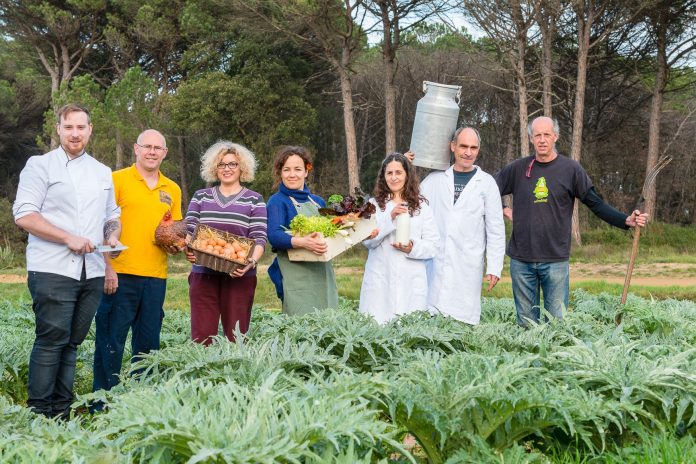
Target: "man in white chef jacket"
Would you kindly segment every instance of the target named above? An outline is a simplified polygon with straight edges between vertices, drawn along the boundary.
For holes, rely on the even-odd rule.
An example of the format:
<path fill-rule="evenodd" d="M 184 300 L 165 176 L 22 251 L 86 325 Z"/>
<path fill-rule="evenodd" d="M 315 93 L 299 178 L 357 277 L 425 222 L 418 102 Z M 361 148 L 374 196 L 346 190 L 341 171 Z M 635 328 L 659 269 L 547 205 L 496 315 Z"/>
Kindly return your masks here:
<path fill-rule="evenodd" d="M 87 154 L 85 150 L 92 132 L 89 111 L 80 105 L 68 104 L 57 112 L 57 131 L 60 138 L 60 146 L 44 155 L 30 157 L 21 173 L 13 211 L 15 222 L 29 233 L 26 255 L 29 287 L 36 324 L 36 336 L 30 357 L 28 379 L 28 406 L 36 413 L 51 417 L 68 418 L 74 398 L 73 388 L 75 375 L 77 348 L 85 339 L 100 301 L 104 285 L 105 263 L 102 254 L 94 251 L 100 243 L 117 246 L 121 231 L 120 210 L 115 201 L 111 169 Z"/>
<path fill-rule="evenodd" d="M 428 309 L 434 313 L 439 313 L 473 325 L 480 322 L 482 277 L 485 271 L 489 292 L 499 281 L 503 267 L 505 248 L 505 231 L 500 193 L 494 178 L 475 164 L 480 148 L 480 137 L 478 131 L 470 127 L 462 127 L 455 131 L 450 147 L 454 155 L 454 163 L 445 171 L 432 172 L 421 182 L 421 194 L 427 198 L 433 211 L 441 238 L 438 252 L 428 267 Z"/>

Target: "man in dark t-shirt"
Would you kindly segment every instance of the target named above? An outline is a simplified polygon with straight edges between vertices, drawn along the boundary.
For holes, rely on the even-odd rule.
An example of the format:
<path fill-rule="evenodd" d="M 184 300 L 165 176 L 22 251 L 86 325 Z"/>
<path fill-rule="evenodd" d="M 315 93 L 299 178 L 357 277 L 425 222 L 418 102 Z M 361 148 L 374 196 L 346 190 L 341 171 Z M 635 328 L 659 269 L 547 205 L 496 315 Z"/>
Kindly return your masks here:
<path fill-rule="evenodd" d="M 545 309 L 554 317 L 561 319 L 563 310 L 568 307 L 569 291 L 569 261 L 571 234 L 571 221 L 575 197 L 586 205 L 600 218 L 611 225 L 626 229 L 637 226 L 644 227 L 649 216 L 636 210 L 629 215 L 620 212 L 605 203 L 599 196 L 586 172 L 577 162 L 557 153 L 555 146 L 559 133 L 557 122 L 547 117 L 538 117 L 531 122 L 528 128 L 529 134 L 535 149 L 535 154 L 512 162 L 494 176 L 502 195 L 513 194 L 513 208 L 505 208 L 504 213 L 513 223 L 513 231 L 506 251 L 510 259 L 510 270 L 518 324 L 524 327 L 531 321 L 538 322 L 540 318 L 540 289 L 543 293 Z"/>

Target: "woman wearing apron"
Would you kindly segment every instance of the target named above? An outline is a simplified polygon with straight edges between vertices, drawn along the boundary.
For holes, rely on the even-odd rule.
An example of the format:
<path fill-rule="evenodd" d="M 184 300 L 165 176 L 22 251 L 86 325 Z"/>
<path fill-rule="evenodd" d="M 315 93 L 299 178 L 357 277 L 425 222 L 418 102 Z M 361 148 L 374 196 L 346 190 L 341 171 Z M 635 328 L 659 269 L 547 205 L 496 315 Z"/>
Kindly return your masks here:
<path fill-rule="evenodd" d="M 286 231 L 292 219 L 298 214 L 309 216 L 318 215 L 318 208 L 326 205 L 321 197 L 311 194 L 305 182 L 312 168 L 309 152 L 305 147 L 282 147 L 276 155 L 273 169 L 274 179 L 279 191 L 272 195 L 267 203 L 268 221 L 268 238 L 273 250 L 277 255 L 268 271 L 277 293 L 282 302 L 282 309 L 285 314 L 298 315 L 309 313 L 318 309 L 335 308 L 338 304 L 338 296 L 334 273 L 331 262 L 293 262 L 288 259 L 287 250 L 293 248 L 303 248 L 318 254 L 323 254 L 327 249 L 326 241 L 317 234 L 301 237 L 290 236 Z"/>

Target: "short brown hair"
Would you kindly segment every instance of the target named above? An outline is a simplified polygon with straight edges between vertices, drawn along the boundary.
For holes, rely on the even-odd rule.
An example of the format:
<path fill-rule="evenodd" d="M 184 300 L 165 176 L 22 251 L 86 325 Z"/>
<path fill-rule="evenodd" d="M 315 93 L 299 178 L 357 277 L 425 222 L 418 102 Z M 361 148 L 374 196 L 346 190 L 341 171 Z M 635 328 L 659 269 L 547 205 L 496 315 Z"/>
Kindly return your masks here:
<path fill-rule="evenodd" d="M 298 156 L 303 160 L 304 166 L 307 171 L 311 171 L 312 168 L 310 151 L 306 148 L 301 146 L 284 146 L 277 151 L 275 156 L 273 170 L 274 184 L 274 188 L 279 186 L 281 182 L 281 175 L 283 167 L 289 157 L 294 155 Z"/>
<path fill-rule="evenodd" d="M 63 118 L 67 115 L 74 112 L 83 112 L 87 115 L 89 124 L 91 122 L 91 118 L 89 110 L 86 107 L 79 104 L 71 103 L 72 104 L 67 104 L 60 108 L 56 113 L 57 117 L 57 123 L 60 124 Z"/>

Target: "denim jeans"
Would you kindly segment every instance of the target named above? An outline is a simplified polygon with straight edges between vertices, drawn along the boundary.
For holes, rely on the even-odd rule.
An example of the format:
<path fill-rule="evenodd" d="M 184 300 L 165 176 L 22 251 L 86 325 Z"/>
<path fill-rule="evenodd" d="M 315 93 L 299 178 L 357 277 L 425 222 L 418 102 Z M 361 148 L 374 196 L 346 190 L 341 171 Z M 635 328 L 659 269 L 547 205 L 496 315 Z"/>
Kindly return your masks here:
<path fill-rule="evenodd" d="M 517 324 L 526 328 L 529 324 L 528 320 L 538 323 L 540 319 L 540 289 L 543 294 L 545 308 L 554 318 L 563 319 L 563 309 L 567 309 L 569 301 L 569 261 L 555 262 L 522 262 L 511 258 L 510 263 L 510 272 L 517 315 Z"/>
<path fill-rule="evenodd" d="M 129 330 L 132 328 L 131 348 L 133 362 L 137 360 L 138 356 L 160 348 L 160 335 L 164 313 L 163 306 L 166 290 L 166 279 L 125 274 L 118 274 L 119 287 L 113 295 L 104 294 L 96 314 L 95 351 L 93 369 L 93 390 L 108 390 L 118 384 L 125 344 Z"/>
<path fill-rule="evenodd" d="M 32 297 L 36 323 L 36 337 L 30 357 L 28 381 L 28 406 L 35 412 L 51 417 L 61 416 L 65 417 L 69 414 L 70 406 L 74 399 L 73 388 L 75 375 L 77 348 L 84 340 L 88 333 L 103 291 L 104 277 L 85 279 L 84 271 L 80 281 L 56 274 L 30 271 L 28 275 L 28 286 Z"/>

